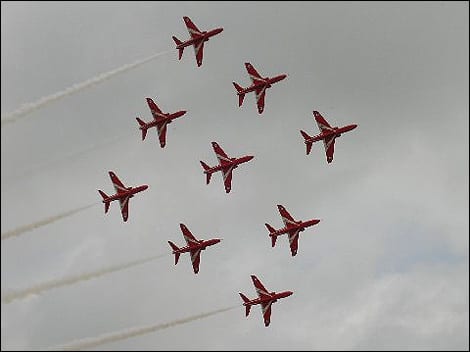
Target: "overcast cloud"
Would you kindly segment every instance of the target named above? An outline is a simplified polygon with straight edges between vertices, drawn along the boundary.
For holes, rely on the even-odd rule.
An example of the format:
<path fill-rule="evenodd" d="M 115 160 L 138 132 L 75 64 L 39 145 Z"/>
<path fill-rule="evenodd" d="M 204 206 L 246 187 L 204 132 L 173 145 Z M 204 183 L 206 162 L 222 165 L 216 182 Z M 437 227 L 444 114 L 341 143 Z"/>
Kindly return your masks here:
<path fill-rule="evenodd" d="M 469 207 L 468 2 L 64 2 L 1 2 L 1 116 L 28 103 L 127 64 L 170 50 L 152 61 L 38 109 L 18 121 L 1 127 L 1 233 L 101 201 L 97 189 L 113 192 L 107 172 L 112 169 L 126 185 L 149 184 L 149 189 L 131 199 L 128 223 L 123 223 L 116 203 L 105 215 L 102 203 L 33 231 L 1 241 L 1 293 L 167 253 L 155 261 L 1 305 L 1 350 L 41 349 L 131 328 L 164 323 L 242 303 L 237 292 L 256 297 L 249 275 L 256 274 L 271 291 L 293 290 L 295 294 L 274 304 L 270 328 L 265 328 L 257 306 L 247 319 L 242 307 L 174 327 L 100 346 L 103 350 L 143 350 L 428 349 L 469 349 Z M 272 249 L 264 223 L 282 227 L 276 204 L 283 204 L 296 219 L 319 218 L 321 223 L 301 233 L 297 257 L 291 257 L 286 236 Z M 337 139 L 333 163 L 327 164 L 322 143 L 315 143 L 308 157 L 299 131 L 319 133 L 311 112 L 318 109 L 332 125 L 358 124 L 358 128 Z M 246 87 L 250 82 L 243 62 L 251 62 L 262 75 L 288 74 L 288 78 L 267 90 L 265 111 L 259 116 L 252 93 L 240 108 L 232 80 Z M 256 158 L 234 170 L 231 194 L 225 194 L 220 173 L 207 186 L 199 161 L 216 164 L 210 141 L 217 141 L 230 156 L 252 155 Z M 168 127 L 166 148 L 161 149 L 153 130 L 142 143 L 135 117 L 151 120 L 145 98 L 152 97 L 164 112 L 189 111 Z M 202 253 L 199 275 L 193 273 L 188 255 L 182 255 L 176 267 L 167 240 L 182 244 L 181 221 L 198 237 L 225 239 Z M 223 27 L 224 31 L 205 44 L 203 66 L 197 68 L 192 48 L 186 48 L 180 62 L 171 37 L 189 38 L 182 17 L 188 15 L 201 30 Z"/>

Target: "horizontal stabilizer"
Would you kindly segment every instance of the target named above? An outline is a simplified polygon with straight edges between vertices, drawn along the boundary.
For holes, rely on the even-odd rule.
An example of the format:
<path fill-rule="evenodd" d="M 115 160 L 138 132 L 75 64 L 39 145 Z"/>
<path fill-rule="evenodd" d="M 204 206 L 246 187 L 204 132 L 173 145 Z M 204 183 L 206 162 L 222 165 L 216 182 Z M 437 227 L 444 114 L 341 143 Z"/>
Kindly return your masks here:
<path fill-rule="evenodd" d="M 175 252 L 179 250 L 179 246 L 178 248 L 173 242 L 169 241 L 168 242 L 169 244 L 172 249 L 174 254 L 175 254 L 175 265 L 177 264 L 179 259 L 180 254 L 179 252 Z"/>
<path fill-rule="evenodd" d="M 201 164 L 206 174 L 206 184 L 208 184 L 210 183 L 211 175 L 212 177 L 212 172 L 209 172 L 210 168 L 207 164 L 202 161 L 200 161 Z"/>
<path fill-rule="evenodd" d="M 178 46 L 183 43 L 179 40 L 179 39 L 174 36 L 172 37 L 177 46 Z M 180 47 L 179 50 L 179 60 L 181 60 L 184 48 L 185 47 Z"/>
<path fill-rule="evenodd" d="M 139 124 L 141 128 L 140 128 L 142 131 L 142 140 L 146 140 L 145 139 L 147 132 L 146 123 L 139 118 L 137 117 L 136 119 Z"/>
<path fill-rule="evenodd" d="M 109 198 L 103 191 L 99 190 L 98 191 L 102 197 L 103 199 L 104 204 L 105 202 L 105 213 L 107 213 L 108 212 L 110 203 Z"/>
<path fill-rule="evenodd" d="M 239 294 L 244 302 L 244 303 L 248 303 L 249 301 L 249 300 L 246 296 L 241 293 L 239 293 Z M 247 305 L 245 306 L 246 310 L 246 316 L 248 316 L 250 312 L 251 306 L 252 305 Z"/>
<path fill-rule="evenodd" d="M 312 146 L 313 143 L 310 136 L 305 132 L 301 130 L 300 132 L 304 139 L 304 141 L 306 145 L 306 154 L 308 155 L 310 153 Z"/>
<path fill-rule="evenodd" d="M 241 92 L 243 92 L 243 88 L 240 86 L 235 82 L 233 82 L 233 84 L 236 89 L 238 93 L 239 99 L 239 107 L 242 106 L 244 100 L 245 94 Z"/>

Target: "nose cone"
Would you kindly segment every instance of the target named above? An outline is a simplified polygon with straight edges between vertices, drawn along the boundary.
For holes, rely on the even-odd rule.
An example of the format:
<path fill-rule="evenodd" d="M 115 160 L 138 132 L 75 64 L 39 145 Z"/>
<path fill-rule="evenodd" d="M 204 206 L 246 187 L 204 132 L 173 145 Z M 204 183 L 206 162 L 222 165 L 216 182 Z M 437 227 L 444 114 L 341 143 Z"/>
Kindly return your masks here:
<path fill-rule="evenodd" d="M 223 30 L 223 28 L 218 28 L 214 30 L 214 35 L 221 33 Z"/>
<path fill-rule="evenodd" d="M 254 157 L 255 156 L 246 156 L 246 160 L 244 161 L 248 161 L 247 162 L 252 160 Z"/>
<path fill-rule="evenodd" d="M 286 293 L 286 297 L 288 297 L 292 295 L 293 293 L 293 291 L 287 291 Z"/>
<path fill-rule="evenodd" d="M 148 185 L 143 185 L 142 187 L 142 191 L 146 190 L 148 187 Z"/>

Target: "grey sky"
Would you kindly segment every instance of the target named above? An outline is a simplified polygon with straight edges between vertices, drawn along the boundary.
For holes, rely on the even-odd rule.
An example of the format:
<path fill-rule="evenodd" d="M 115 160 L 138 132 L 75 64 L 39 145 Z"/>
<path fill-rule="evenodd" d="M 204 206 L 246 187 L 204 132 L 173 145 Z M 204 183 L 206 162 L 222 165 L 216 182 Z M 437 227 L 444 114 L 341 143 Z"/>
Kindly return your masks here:
<path fill-rule="evenodd" d="M 126 185 L 149 184 L 149 189 L 131 200 L 129 222 L 123 223 L 116 203 L 105 216 L 102 203 L 73 216 L 1 243 L 1 292 L 171 251 L 166 240 L 181 244 L 180 221 L 201 238 L 221 237 L 225 240 L 202 253 L 199 275 L 194 274 L 187 254 L 175 267 L 172 255 L 138 267 L 1 306 L 1 349 L 39 349 L 132 327 L 162 323 L 241 303 L 238 292 L 255 297 L 249 274 L 256 274 L 270 290 L 292 290 L 295 294 L 273 305 L 271 325 L 266 330 L 258 307 L 245 319 L 243 307 L 201 320 L 100 347 L 107 350 L 250 349 L 469 349 L 468 212 L 469 109 L 468 98 L 468 2 L 373 3 L 273 2 L 119 2 L 114 4 L 87 2 L 52 3 L 1 2 L 1 114 L 102 73 L 174 47 L 171 35 L 185 40 L 188 36 L 182 17 L 188 15 L 201 30 L 223 27 L 224 31 L 206 43 L 202 68 L 197 68 L 192 48 L 186 49 L 180 62 L 175 50 L 143 66 L 51 104 L 1 129 L 1 214 L 2 232 L 101 200 L 96 189 L 113 192 L 107 172 L 113 169 Z M 359 124 L 358 128 L 337 140 L 333 164 L 326 163 L 323 145 L 316 143 L 307 157 L 299 129 L 315 135 L 318 131 L 311 110 L 319 110 L 332 125 Z M 272 249 L 264 224 L 282 226 L 275 204 L 283 204 L 296 219 L 320 218 L 321 223 L 301 233 L 297 257 L 291 257 L 285 236 Z M 225 194 L 219 173 L 206 186 L 199 160 L 216 164 L 210 141 L 217 141 L 230 156 L 252 155 L 256 158 L 234 171 L 231 194 Z M 262 75 L 288 74 L 288 78 L 267 90 L 265 112 L 258 114 L 252 93 L 239 109 L 233 80 L 246 87 L 250 82 L 243 63 L 250 61 Z M 169 126 L 166 147 L 162 150 L 152 130 L 143 143 L 134 117 L 151 118 L 144 98 L 151 96 L 166 113 L 185 109 L 189 113 Z M 70 156 L 99 144 L 105 144 L 77 157 Z"/>

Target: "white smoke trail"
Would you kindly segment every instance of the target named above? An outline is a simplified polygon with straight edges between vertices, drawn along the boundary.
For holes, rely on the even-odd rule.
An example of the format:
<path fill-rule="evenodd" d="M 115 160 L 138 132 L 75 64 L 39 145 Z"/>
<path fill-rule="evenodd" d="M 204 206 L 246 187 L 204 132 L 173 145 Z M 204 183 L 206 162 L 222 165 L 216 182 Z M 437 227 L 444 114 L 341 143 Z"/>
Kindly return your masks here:
<path fill-rule="evenodd" d="M 72 342 L 69 344 L 55 347 L 51 350 L 78 350 L 95 347 L 106 343 L 113 342 L 161 330 L 187 323 L 221 313 L 238 307 L 238 305 L 235 306 L 219 309 L 205 313 L 200 314 L 177 320 L 171 322 L 129 329 L 113 333 L 103 335 L 93 338 L 87 338 Z"/>
<path fill-rule="evenodd" d="M 86 154 L 97 149 L 105 147 L 114 143 L 132 135 L 137 133 L 134 132 L 139 130 L 136 129 L 126 134 L 115 136 L 107 140 L 101 141 L 81 150 L 62 156 L 59 158 L 40 164 L 36 166 L 34 165 L 30 168 L 25 171 L 16 173 L 5 177 L 4 178 L 2 174 L 2 183 L 8 183 L 21 181 L 24 177 L 33 175 L 38 172 L 47 168 L 50 168 L 65 162 L 73 161 Z"/>
<path fill-rule="evenodd" d="M 111 273 L 149 262 L 168 255 L 168 253 L 141 259 L 118 265 L 106 268 L 96 271 L 68 277 L 61 279 L 48 281 L 22 290 L 13 291 L 3 294 L 2 292 L 2 303 L 9 303 L 16 299 L 21 299 L 31 295 L 38 294 L 48 290 L 78 283 L 87 280 L 95 278 Z"/>
<path fill-rule="evenodd" d="M 160 56 L 170 53 L 172 51 L 170 50 L 158 53 L 130 64 L 127 64 L 118 68 L 96 76 L 84 82 L 75 84 L 63 90 L 45 97 L 43 97 L 34 102 L 25 104 L 16 110 L 1 117 L 1 126 L 15 121 L 29 113 L 46 105 L 61 98 L 72 94 L 104 81 L 116 75 L 130 70 L 146 63 Z"/>
<path fill-rule="evenodd" d="M 43 220 L 14 229 L 1 234 L 1 240 L 3 240 L 12 237 L 18 236 L 26 232 L 45 225 L 52 223 L 56 221 L 72 215 L 89 208 L 100 203 L 96 202 L 95 203 L 87 205 L 83 207 L 77 208 L 55 216 L 50 217 Z"/>

